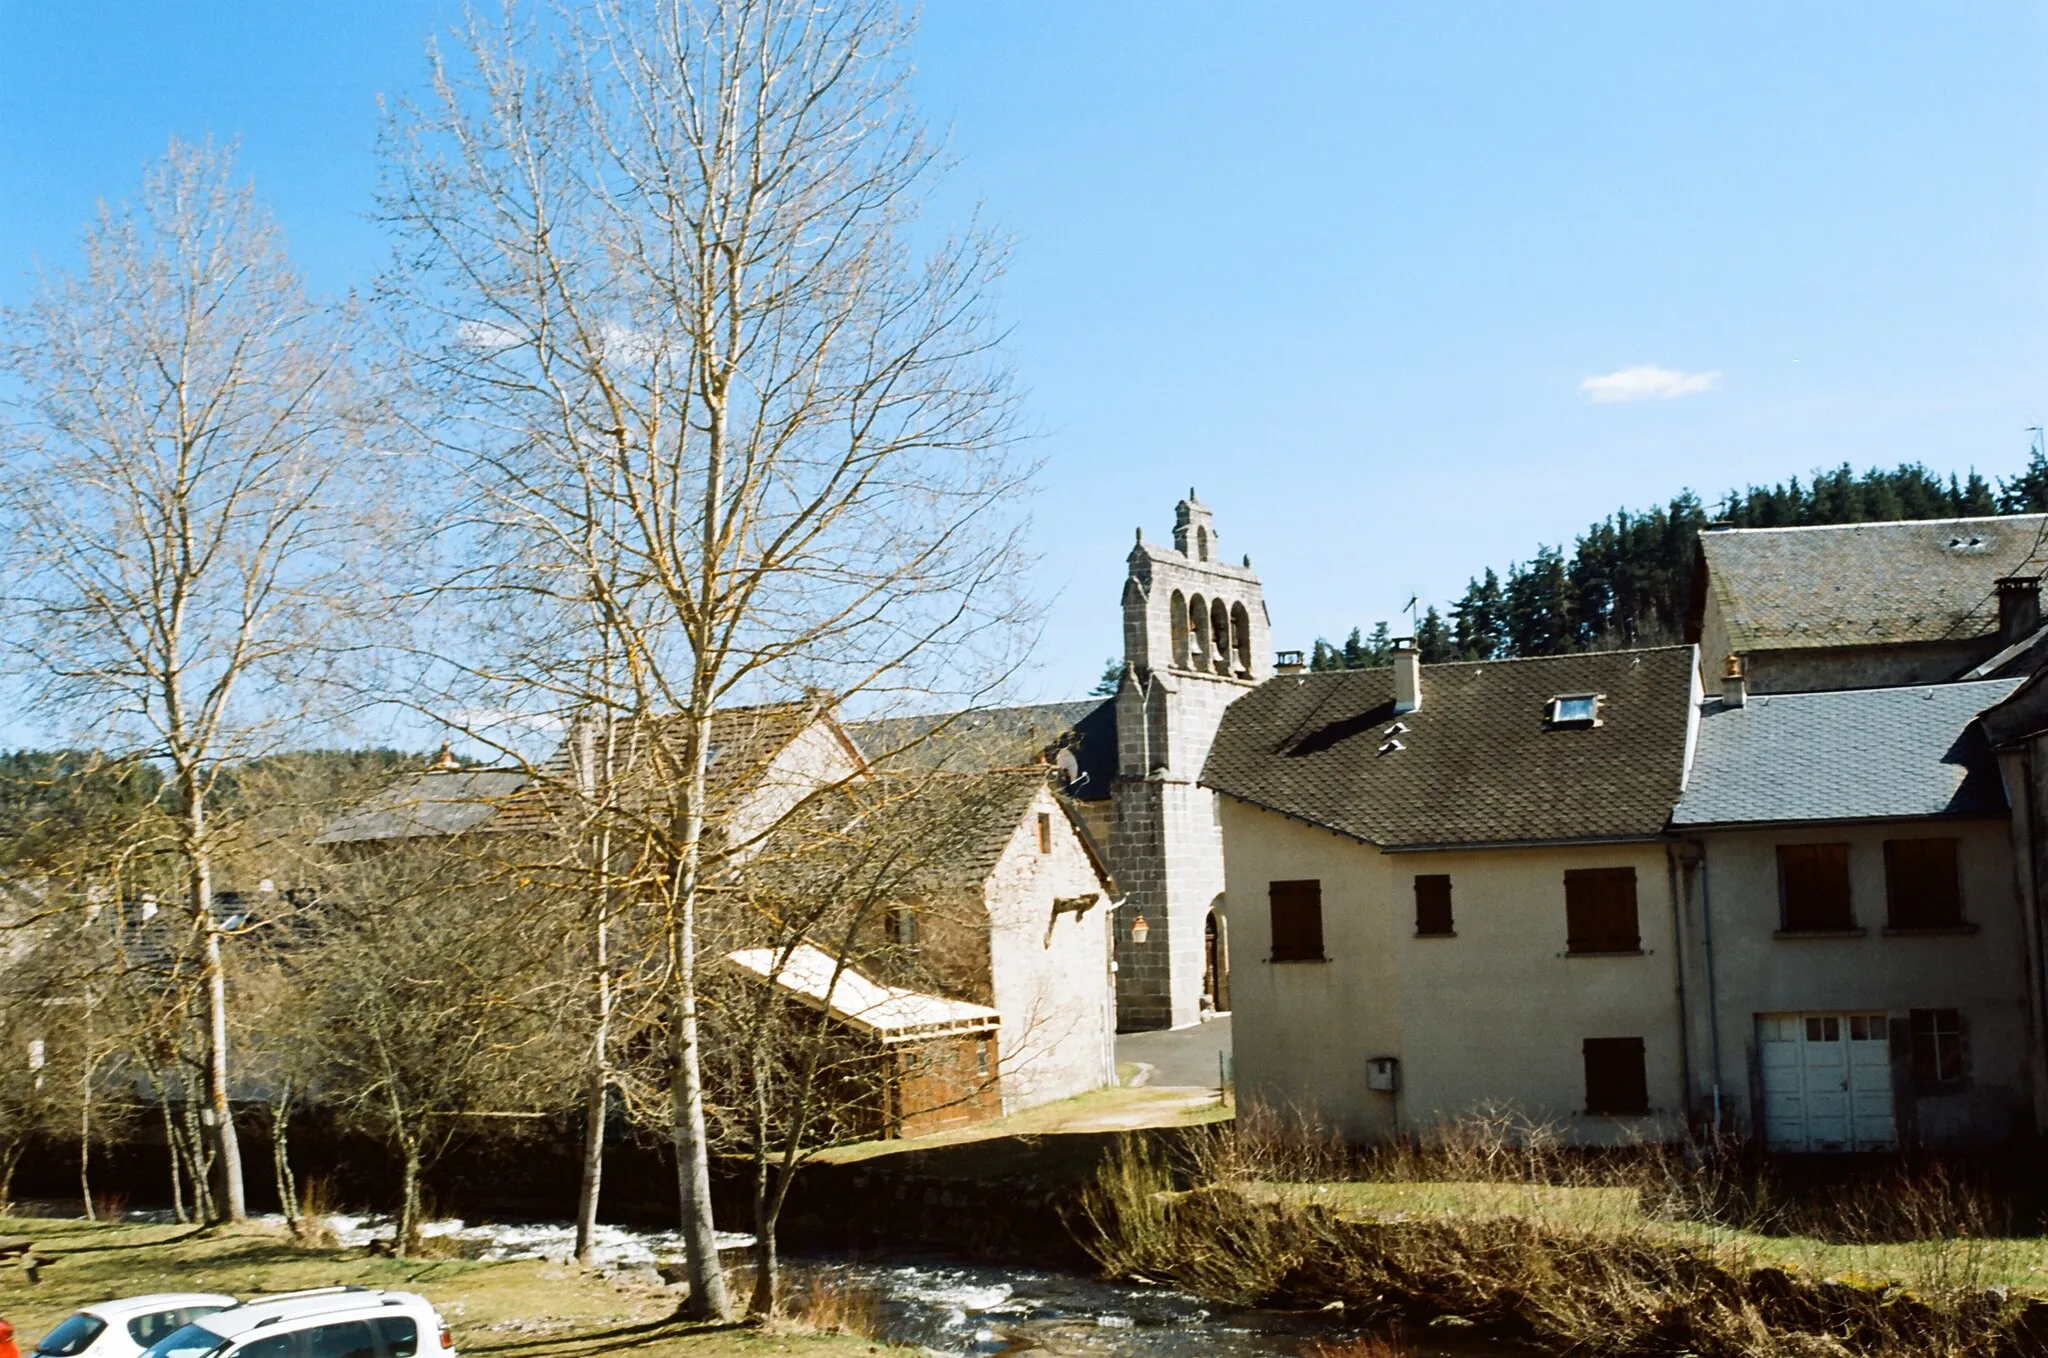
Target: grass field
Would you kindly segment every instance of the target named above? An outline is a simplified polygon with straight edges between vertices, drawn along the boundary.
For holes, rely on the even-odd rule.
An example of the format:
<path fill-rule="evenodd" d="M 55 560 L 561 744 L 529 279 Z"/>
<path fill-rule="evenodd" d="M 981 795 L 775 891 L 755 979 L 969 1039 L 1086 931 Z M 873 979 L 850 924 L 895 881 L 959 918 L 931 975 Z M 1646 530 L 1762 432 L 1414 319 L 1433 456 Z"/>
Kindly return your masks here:
<path fill-rule="evenodd" d="M 2040 1236 L 1974 1238 L 1950 1236 L 1901 1242 L 1837 1243 L 1803 1235 L 1760 1233 L 1690 1221 L 1656 1218 L 1642 1212 L 1640 1192 L 1632 1188 L 1483 1182 L 1416 1181 L 1264 1184 L 1260 1187 L 1270 1196 L 1301 1204 L 1314 1203 L 1363 1220 L 1401 1220 L 1516 1216 L 1591 1232 L 1607 1231 L 1713 1247 L 1751 1266 L 1777 1267 L 1816 1276 L 1916 1284 L 1966 1275 L 1983 1286 L 1996 1284 L 2048 1296 L 2048 1239 Z"/>
<path fill-rule="evenodd" d="M 598 1354 L 629 1353 L 646 1358 L 753 1358 L 771 1355 L 817 1358 L 884 1352 L 887 1346 L 851 1336 L 806 1334 L 791 1328 L 689 1327 L 668 1320 L 678 1301 L 674 1293 L 627 1277 L 609 1280 L 592 1271 L 539 1261 L 393 1260 L 358 1250 L 310 1250 L 296 1246 L 280 1228 L 255 1224 L 209 1231 L 177 1226 L 97 1225 L 79 1220 L 0 1217 L 0 1234 L 30 1237 L 37 1255 L 50 1260 L 34 1286 L 12 1265 L 0 1265 L 0 1315 L 13 1322 L 24 1349 L 80 1304 L 118 1296 L 170 1290 L 219 1291 L 241 1297 L 338 1283 L 415 1290 L 431 1300 L 450 1324 L 459 1354 L 511 1358 L 594 1358 Z"/>

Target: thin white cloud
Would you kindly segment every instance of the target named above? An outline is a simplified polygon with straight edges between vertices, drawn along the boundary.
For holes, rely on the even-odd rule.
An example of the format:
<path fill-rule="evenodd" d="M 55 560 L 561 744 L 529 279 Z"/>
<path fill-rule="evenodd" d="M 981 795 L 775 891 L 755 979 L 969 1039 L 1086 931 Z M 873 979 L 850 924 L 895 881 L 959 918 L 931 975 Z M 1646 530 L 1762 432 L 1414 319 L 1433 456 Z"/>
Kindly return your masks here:
<path fill-rule="evenodd" d="M 1620 403 L 1651 399 L 1668 399 L 1709 391 L 1717 386 L 1722 375 L 1719 370 L 1690 373 L 1651 364 L 1640 364 L 1623 368 L 1612 373 L 1587 377 L 1578 386 L 1594 403 Z"/>

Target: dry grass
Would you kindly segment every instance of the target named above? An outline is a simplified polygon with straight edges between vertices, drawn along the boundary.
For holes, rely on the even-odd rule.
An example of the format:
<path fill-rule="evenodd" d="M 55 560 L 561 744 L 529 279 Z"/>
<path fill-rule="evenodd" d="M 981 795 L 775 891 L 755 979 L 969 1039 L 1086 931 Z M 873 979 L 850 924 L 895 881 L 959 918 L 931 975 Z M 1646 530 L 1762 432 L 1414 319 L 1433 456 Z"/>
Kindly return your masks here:
<path fill-rule="evenodd" d="M 1768 1171 L 1720 1146 L 1589 1154 L 1563 1149 L 1553 1131 L 1490 1112 L 1424 1143 L 1352 1154 L 1311 1123 L 1250 1109 L 1237 1128 L 1208 1128 L 1182 1138 L 1177 1150 L 1133 1137 L 1122 1141 L 1082 1200 L 1076 1223 L 1084 1243 L 1110 1275 L 1162 1279 L 1230 1303 L 1343 1304 L 1365 1316 L 1457 1316 L 1541 1343 L 1603 1353 L 1971 1355 L 2048 1351 L 2048 1303 L 2030 1303 L 2012 1284 L 2042 1290 L 2043 1242 L 2011 1238 L 1989 1195 L 1938 1164 L 1895 1167 L 1815 1201 L 1784 1192 Z"/>
<path fill-rule="evenodd" d="M 33 1237 L 39 1254 L 51 1257 L 40 1286 L 25 1286 L 14 1273 L 0 1273 L 0 1309 L 24 1338 L 37 1338 L 82 1303 L 150 1291 L 222 1291 L 239 1296 L 342 1283 L 411 1289 L 425 1294 L 449 1321 L 464 1358 L 593 1358 L 630 1351 L 642 1358 L 839 1358 L 870 1353 L 884 1344 L 846 1333 L 768 1332 L 745 1326 L 695 1327 L 675 1323 L 675 1292 L 543 1261 L 398 1260 L 359 1250 L 314 1250 L 301 1247 L 281 1228 L 254 1225 L 208 1231 L 187 1226 L 93 1225 L 79 1219 L 19 1219 L 7 1221 L 8 1232 Z"/>

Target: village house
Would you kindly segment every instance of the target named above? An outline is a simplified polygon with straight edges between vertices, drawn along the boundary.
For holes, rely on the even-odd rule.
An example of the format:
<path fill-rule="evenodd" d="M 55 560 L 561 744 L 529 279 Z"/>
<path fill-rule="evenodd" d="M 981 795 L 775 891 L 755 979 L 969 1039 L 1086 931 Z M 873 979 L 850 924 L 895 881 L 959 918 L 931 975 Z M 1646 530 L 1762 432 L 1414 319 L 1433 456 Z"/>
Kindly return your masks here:
<path fill-rule="evenodd" d="M 910 818 L 929 846 L 890 918 L 899 930 L 888 952 L 923 959 L 912 975 L 870 976 L 859 959 L 842 971 L 847 992 L 816 993 L 816 967 L 763 975 L 800 1002 L 821 1004 L 854 1035 L 888 1050 L 894 1065 L 872 1121 L 894 1132 L 1016 1110 L 1114 1083 L 1114 1016 L 1108 929 L 1116 892 L 1098 849 L 1051 786 L 1049 767 L 877 777 L 827 702 L 810 700 L 720 711 L 713 722 L 707 821 L 722 857 L 708 887 L 726 893 L 757 864 L 771 875 L 775 850 L 842 804 L 858 809 L 844 835 L 886 836 Z M 607 737 L 596 722 L 583 722 L 532 771 L 439 767 L 408 776 L 327 827 L 315 842 L 348 856 L 463 836 L 490 842 L 571 832 L 607 767 L 629 810 L 649 795 L 641 790 L 667 766 L 652 744 L 675 739 L 671 724 L 619 723 Z M 948 1080 L 899 1078 L 894 1072 L 961 1068 L 959 1005 L 991 1016 L 972 1036 L 976 1079 L 965 1097 Z M 855 994 L 888 997 L 893 1019 L 864 1014 Z M 953 1016 L 934 1028 L 897 1020 L 921 1008 Z"/>
<path fill-rule="evenodd" d="M 964 1048 L 965 1028 L 949 1034 L 950 1050 L 890 1068 L 892 1082 L 916 1072 L 941 1081 L 924 1092 L 943 1101 L 919 1116 L 891 1122 L 892 1135 L 1014 1112 L 1116 1083 L 1109 923 L 1118 891 L 1088 833 L 1050 788 L 1043 766 L 967 774 L 926 772 L 880 778 L 846 799 L 846 814 L 811 818 L 769 844 L 776 855 L 787 838 L 817 838 L 820 818 L 845 821 L 839 835 L 894 870 L 877 888 L 862 872 L 844 875 L 841 896 L 879 890 L 872 919 L 840 972 L 842 989 L 794 951 L 786 969 L 770 949 L 752 949 L 729 959 L 802 1003 L 823 1007 L 851 1030 L 881 1022 L 870 1006 L 900 1018 L 929 1011 L 953 1018 L 963 1002 L 988 1018 Z M 876 1033 L 883 1045 L 902 1044 L 915 1029 Z"/>
<path fill-rule="evenodd" d="M 1879 689 L 1751 695 L 1737 673 L 1703 704 L 1692 775 L 1671 819 L 1680 844 L 1688 968 L 1690 1066 L 1700 1074 L 1693 1099 L 1708 1121 L 1782 1151 L 1891 1150 L 1903 1144 L 1979 1146 L 2006 1144 L 2034 1128 L 2027 938 L 2015 899 L 2009 816 L 1994 754 L 1976 720 L 2015 689 L 2013 679 Z"/>
<path fill-rule="evenodd" d="M 2023 677 L 2048 657 L 2039 601 L 2039 577 L 2048 566 L 2048 514 L 1758 529 L 1711 527 L 1698 538 L 1688 639 L 1700 645 L 1703 686 L 1715 688 L 1726 656 L 1740 657 L 1750 691 L 1760 694 L 1948 682 L 1964 678 Z"/>
<path fill-rule="evenodd" d="M 1695 691 L 1692 647 L 1424 666 L 1409 648 L 1387 669 L 1279 675 L 1226 712 L 1202 778 L 1219 793 L 1235 966 L 1232 984 L 1239 1098 L 1310 1111 L 1339 1134 L 1363 1141 L 1422 1133 L 1485 1104 L 1511 1104 L 1583 1143 L 1615 1144 L 1683 1133 L 1686 1076 L 1678 1008 L 1679 947 L 1672 852 L 1664 831 L 1690 757 Z"/>

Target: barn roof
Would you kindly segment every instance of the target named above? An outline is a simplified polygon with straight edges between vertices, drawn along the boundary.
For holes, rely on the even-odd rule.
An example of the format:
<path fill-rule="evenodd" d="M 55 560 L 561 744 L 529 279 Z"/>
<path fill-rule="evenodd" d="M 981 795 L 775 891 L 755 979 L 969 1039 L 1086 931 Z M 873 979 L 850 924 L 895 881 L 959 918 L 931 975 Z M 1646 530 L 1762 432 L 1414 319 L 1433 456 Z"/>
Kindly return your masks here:
<path fill-rule="evenodd" d="M 728 955 L 728 961 L 744 971 L 783 990 L 801 1003 L 827 1011 L 832 1018 L 890 1045 L 945 1035 L 987 1032 L 1000 1026 L 1001 1013 L 990 1007 L 880 983 L 813 945 L 802 944 L 786 952 L 768 947 L 739 950 Z"/>

